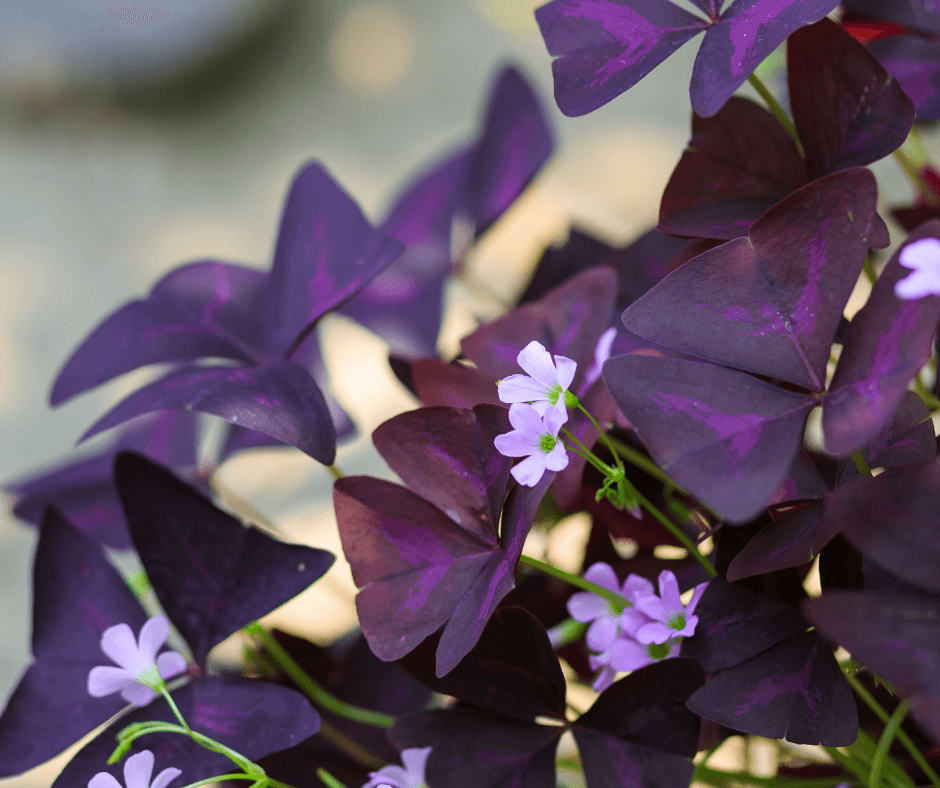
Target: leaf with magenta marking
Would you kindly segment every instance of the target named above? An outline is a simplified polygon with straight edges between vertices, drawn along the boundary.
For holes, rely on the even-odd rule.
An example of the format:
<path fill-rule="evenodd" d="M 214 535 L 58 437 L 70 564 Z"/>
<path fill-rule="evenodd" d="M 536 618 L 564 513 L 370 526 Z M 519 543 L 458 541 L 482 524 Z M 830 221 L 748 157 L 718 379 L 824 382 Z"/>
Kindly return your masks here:
<path fill-rule="evenodd" d="M 196 660 L 202 664 L 211 648 L 233 633 L 295 597 L 321 577 L 333 563 L 334 557 L 324 550 L 276 541 L 255 528 L 246 527 L 164 468 L 137 454 L 121 453 L 115 461 L 115 479 L 135 547 L 161 605 L 191 647 Z"/>
<path fill-rule="evenodd" d="M 844 308 L 861 271 L 869 247 L 879 245 L 886 239 L 884 224 L 875 211 L 877 195 L 875 179 L 866 168 L 854 168 L 812 182 L 773 207 L 751 226 L 747 238 L 734 239 L 689 261 L 627 309 L 622 318 L 627 329 L 657 343 L 744 370 L 782 380 L 816 391 L 823 389 L 830 348 Z"/>

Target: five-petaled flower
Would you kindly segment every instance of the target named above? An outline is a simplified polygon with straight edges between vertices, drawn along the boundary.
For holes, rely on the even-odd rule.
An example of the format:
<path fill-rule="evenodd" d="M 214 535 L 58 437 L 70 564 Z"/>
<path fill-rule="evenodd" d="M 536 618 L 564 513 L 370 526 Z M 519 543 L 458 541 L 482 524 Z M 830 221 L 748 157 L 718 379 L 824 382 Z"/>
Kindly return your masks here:
<path fill-rule="evenodd" d="M 424 788 L 426 764 L 432 747 L 404 749 L 401 753 L 401 758 L 404 768 L 397 765 L 391 765 L 383 767 L 375 772 L 370 772 L 370 780 L 361 787 L 364 788 Z"/>
<path fill-rule="evenodd" d="M 693 614 L 707 584 L 701 584 L 696 587 L 688 604 L 683 606 L 675 574 L 668 570 L 664 570 L 658 575 L 659 596 L 649 595 L 637 600 L 636 607 L 652 621 L 640 627 L 635 636 L 641 644 L 663 644 L 668 640 L 691 636 L 694 632 L 699 618 Z"/>
<path fill-rule="evenodd" d="M 158 652 L 169 636 L 169 625 L 166 618 L 159 616 L 150 619 L 142 626 L 138 642 L 134 637 L 132 630 L 125 622 L 105 629 L 101 639 L 101 649 L 120 667 L 108 666 L 93 667 L 88 676 L 88 692 L 95 697 L 102 697 L 118 691 L 127 702 L 140 706 L 147 705 L 166 679 L 179 675 L 185 671 L 187 663 L 183 656 L 173 651 L 167 651 L 157 656 Z"/>
<path fill-rule="evenodd" d="M 531 404 L 517 403 L 510 406 L 509 419 L 514 431 L 496 436 L 494 443 L 497 450 L 506 457 L 527 457 L 512 468 L 511 474 L 522 485 L 532 487 L 536 485 L 546 471 L 561 471 L 569 464 L 565 444 L 557 438 L 562 425 L 567 421 L 567 411 L 561 403 L 545 410 L 544 418 Z"/>
<path fill-rule="evenodd" d="M 528 375 L 512 375 L 500 381 L 498 385 L 498 394 L 500 401 L 508 404 L 521 403 L 530 403 L 540 416 L 544 416 L 550 407 L 556 406 L 565 407 L 565 395 L 574 378 L 577 366 L 576 362 L 563 356 L 552 356 L 543 345 L 536 341 L 532 341 L 517 355 L 517 362 Z"/>
<path fill-rule="evenodd" d="M 154 766 L 155 758 L 151 751 L 145 750 L 128 758 L 124 766 L 124 776 L 126 788 L 164 788 L 173 780 L 182 773 L 180 769 L 169 767 L 161 771 L 152 782 L 150 780 Z M 100 772 L 89 781 L 88 788 L 122 788 L 117 779 L 107 772 Z"/>
<path fill-rule="evenodd" d="M 912 269 L 912 273 L 895 283 L 894 290 L 896 297 L 905 300 L 912 300 L 930 296 L 940 295 L 940 240 L 932 237 L 925 237 L 911 243 L 903 248 L 899 256 L 899 263 L 906 268 Z"/>

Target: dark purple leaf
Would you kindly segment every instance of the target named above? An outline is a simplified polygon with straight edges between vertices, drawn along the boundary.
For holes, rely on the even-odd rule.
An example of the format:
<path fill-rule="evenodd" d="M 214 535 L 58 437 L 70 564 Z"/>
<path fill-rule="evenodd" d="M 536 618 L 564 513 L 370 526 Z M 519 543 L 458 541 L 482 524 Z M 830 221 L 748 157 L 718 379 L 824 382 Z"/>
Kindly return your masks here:
<path fill-rule="evenodd" d="M 875 179 L 866 168 L 853 168 L 810 183 L 773 207 L 751 226 L 748 238 L 735 239 L 684 264 L 625 311 L 623 319 L 627 329 L 657 343 L 755 373 L 787 381 L 816 391 L 823 389 L 830 348 L 843 309 L 858 279 L 867 251 L 881 242 L 882 221 L 875 212 L 877 195 Z"/>
<path fill-rule="evenodd" d="M 793 608 L 717 577 L 710 581 L 695 610 L 699 620 L 694 635 L 682 641 L 682 657 L 693 657 L 700 662 L 706 674 L 713 674 L 744 662 L 785 639 L 806 629 L 807 623 Z"/>
<path fill-rule="evenodd" d="M 901 596 L 865 592 L 835 591 L 806 602 L 804 609 L 807 616 L 826 633 L 851 652 L 853 656 L 891 684 L 901 695 L 909 700 L 913 714 L 935 739 L 940 742 L 940 610 L 935 602 Z"/>
<path fill-rule="evenodd" d="M 454 361 L 448 363 L 435 358 L 422 358 L 410 364 L 417 398 L 426 406 L 447 406 L 457 408 L 471 408 L 481 403 L 500 404 L 495 376 L 484 373 L 470 366 Z"/>
<path fill-rule="evenodd" d="M 828 645 L 815 633 L 809 632 L 789 639 L 741 664 L 719 673 L 688 699 L 687 706 L 693 712 L 741 732 L 772 738 L 785 738 L 794 744 L 822 744 L 828 746 L 848 746 L 854 742 L 858 733 L 857 712 L 854 697 Z"/>
<path fill-rule="evenodd" d="M 290 352 L 298 339 L 327 312 L 336 308 L 349 299 L 401 254 L 404 248 L 400 242 L 372 228 L 358 207 L 318 163 L 307 164 L 294 178 L 283 212 L 265 302 L 265 319 L 268 353 L 274 357 Z"/>
<path fill-rule="evenodd" d="M 750 100 L 733 96 L 713 117 L 705 118 L 693 114 L 691 139 L 665 189 L 660 207 L 658 231 L 680 235 L 727 240 L 746 236 L 750 226 L 775 204 L 805 184 L 807 180 L 806 166 L 793 141 L 773 115 Z"/>
<path fill-rule="evenodd" d="M 173 692 L 175 702 L 191 727 L 252 760 L 287 748 L 315 734 L 320 724 L 319 715 L 302 695 L 289 689 L 265 682 L 242 679 L 205 677 L 196 683 Z M 192 782 L 237 770 L 226 756 L 207 750 L 183 734 L 157 733 L 138 738 L 125 758 L 145 750 L 153 751 L 155 758 L 154 775 L 168 767 L 182 769 L 182 780 Z M 115 748 L 117 732 L 128 725 L 151 720 L 176 722 L 168 705 L 159 699 L 150 705 L 123 717 L 80 750 L 53 783 L 53 788 L 76 788 L 87 785 L 95 774 L 106 770 L 120 780 L 122 766 L 107 766 L 107 760 Z"/>
<path fill-rule="evenodd" d="M 873 56 L 839 25 L 827 18 L 798 30 L 787 41 L 789 92 L 795 124 L 804 147 L 810 178 L 817 178 L 834 171 L 872 163 L 891 153 L 904 142 L 913 124 L 915 113 L 914 105 Z"/>
<path fill-rule="evenodd" d="M 653 788 L 673 788 L 689 785 L 694 769 L 691 759 L 696 753 L 700 722 L 684 705 L 688 697 L 704 684 L 705 676 L 700 666 L 692 660 L 678 658 L 654 663 L 618 681 L 600 695 L 589 711 L 579 717 L 571 727 L 581 754 L 588 788 L 630 788 L 635 785 Z"/>
<path fill-rule="evenodd" d="M 262 432 L 300 449 L 325 465 L 331 465 L 335 458 L 335 428 L 323 395 L 308 371 L 297 362 L 285 360 L 253 368 L 209 367 L 187 366 L 174 371 L 128 396 L 98 421 L 82 436 L 83 440 L 142 414 L 167 409 L 181 409 L 212 414 L 242 426 Z"/>
<path fill-rule="evenodd" d="M 911 583 L 936 591 L 940 590 L 940 468 L 931 457 L 885 472 L 874 478 L 860 477 L 839 489 L 828 502 L 828 515 L 841 525 L 845 537 L 875 563 Z"/>
<path fill-rule="evenodd" d="M 57 511 L 51 509 L 41 528 L 34 562 L 32 591 L 33 609 L 32 653 L 35 659 L 14 691 L 0 719 L 0 778 L 21 773 L 64 751 L 127 704 L 119 695 L 94 699 L 87 692 L 87 677 L 92 667 L 110 662 L 99 647 L 102 634 L 108 627 L 125 622 L 137 633 L 147 617 L 120 575 L 105 558 L 100 546 L 78 533 Z"/>
<path fill-rule="evenodd" d="M 693 67 L 690 90 L 692 108 L 698 115 L 709 117 L 715 114 L 760 64 L 792 33 L 801 27 L 818 21 L 832 11 L 838 3 L 831 0 L 735 0 L 707 31 Z"/>
<path fill-rule="evenodd" d="M 477 643 L 452 671 L 442 678 L 436 676 L 434 655 L 441 638 L 433 634 L 399 662 L 402 668 L 437 692 L 454 697 L 470 705 L 488 709 L 498 714 L 531 721 L 540 715 L 564 720 L 566 684 L 559 663 L 544 627 L 533 615 L 518 607 L 504 607 L 494 613 Z"/>
<path fill-rule="evenodd" d="M 881 39 L 872 43 L 869 48 L 872 53 L 892 76 L 898 80 L 902 89 L 915 104 L 917 111 L 917 120 L 924 121 L 940 119 L 940 42 L 913 36 L 901 35 Z"/>
<path fill-rule="evenodd" d="M 816 399 L 776 388 L 742 373 L 709 364 L 664 358 L 625 355 L 612 358 L 604 365 L 604 380 L 621 410 L 634 426 L 655 461 L 683 487 L 733 522 L 744 522 L 755 516 L 783 484 L 800 444 L 806 415 Z"/>
<path fill-rule="evenodd" d="M 580 116 L 596 110 L 637 83 L 686 42 L 707 27 L 707 22 L 664 0 L 599 0 L 554 0 L 536 10 L 536 18 L 549 54 L 556 58 L 552 64 L 555 86 L 555 100 L 560 110 L 567 116 Z"/>
<path fill-rule="evenodd" d="M 855 13 L 871 19 L 883 19 L 902 25 L 914 28 L 928 34 L 940 34 L 940 9 L 932 3 L 921 0 L 843 0 L 842 5 L 845 11 Z"/>
<path fill-rule="evenodd" d="M 471 410 L 447 407 L 425 408 L 398 415 L 380 425 L 373 433 L 372 439 L 379 452 L 410 490 L 436 506 L 465 530 L 489 545 L 496 545 L 498 524 L 512 461 L 498 452 L 493 445 L 493 438 L 511 430 L 505 406 L 480 405 Z"/>
<path fill-rule="evenodd" d="M 546 474 L 536 488 L 515 487 L 504 508 L 501 540 L 496 542 L 496 522 L 489 522 L 486 542 L 477 535 L 487 526 L 478 522 L 471 531 L 458 523 L 434 505 L 404 487 L 366 476 L 340 478 L 334 486 L 334 501 L 343 549 L 360 592 L 356 601 L 360 624 L 376 656 L 386 661 L 400 659 L 447 621 L 437 652 L 437 675 L 444 676 L 472 649 L 499 601 L 512 589 L 515 566 L 538 505 L 554 474 Z"/>
<path fill-rule="evenodd" d="M 323 575 L 334 561 L 332 554 L 319 549 L 276 541 L 255 528 L 248 528 L 160 466 L 137 454 L 121 453 L 115 462 L 115 479 L 125 511 L 132 539 L 161 605 L 191 647 L 197 662 L 203 663 L 210 649 L 228 636 L 298 595 Z"/>
<path fill-rule="evenodd" d="M 74 396 L 139 367 L 157 363 L 187 361 L 207 357 L 219 357 L 250 363 L 250 358 L 230 340 L 211 329 L 194 324 L 184 315 L 169 305 L 153 301 L 131 301 L 106 318 L 72 354 L 56 378 L 50 397 L 50 405 L 59 405 Z"/>
<path fill-rule="evenodd" d="M 400 749 L 432 746 L 426 769 L 427 783 L 437 788 L 498 788 L 502 786 L 517 788 L 552 788 L 556 785 L 555 752 L 559 738 L 566 729 L 561 726 L 536 725 L 528 722 L 497 716 L 485 710 L 459 706 L 455 709 L 426 712 L 398 719 L 389 732 L 389 739 Z"/>
<path fill-rule="evenodd" d="M 934 220 L 922 226 L 895 253 L 879 277 L 866 304 L 853 319 L 845 337 L 843 350 L 823 406 L 823 430 L 827 452 L 844 456 L 858 449 L 875 436 L 894 414 L 912 378 L 931 355 L 933 339 L 940 316 L 940 297 L 932 296 L 911 300 L 903 300 L 895 295 L 894 285 L 912 272 L 900 265 L 899 257 L 906 245 L 920 238 L 940 238 L 940 221 Z"/>
<path fill-rule="evenodd" d="M 829 489 L 819 472 L 813 464 L 805 450 L 800 450 L 797 454 L 791 467 L 789 475 L 781 488 L 771 499 L 770 504 L 779 504 L 791 501 L 825 498 L 829 493 Z"/>
<path fill-rule="evenodd" d="M 118 549 L 129 549 L 131 544 L 113 480 L 113 464 L 116 453 L 123 449 L 139 451 L 164 464 L 183 469 L 194 469 L 196 465 L 196 425 L 194 416 L 184 412 L 166 412 L 134 421 L 116 442 L 96 451 L 65 460 L 44 473 L 34 474 L 8 483 L 4 488 L 15 497 L 14 515 L 35 524 L 41 523 L 47 507 L 52 504 L 84 535 Z"/>

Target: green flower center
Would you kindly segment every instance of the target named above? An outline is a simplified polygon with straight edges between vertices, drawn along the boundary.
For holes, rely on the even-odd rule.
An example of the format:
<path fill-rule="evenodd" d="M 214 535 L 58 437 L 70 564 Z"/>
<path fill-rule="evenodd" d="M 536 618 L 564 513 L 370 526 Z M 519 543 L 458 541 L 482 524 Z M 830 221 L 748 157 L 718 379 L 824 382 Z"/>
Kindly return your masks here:
<path fill-rule="evenodd" d="M 679 613 L 675 616 L 669 620 L 668 625 L 673 629 L 677 631 L 681 631 L 686 626 L 686 621 L 684 613 Z"/>
<path fill-rule="evenodd" d="M 144 670 L 136 676 L 137 681 L 151 688 L 156 690 L 162 685 L 163 681 L 155 664 L 153 664 Z"/>
<path fill-rule="evenodd" d="M 554 405 L 558 402 L 563 390 L 560 384 L 555 383 L 546 390 L 546 398 L 550 404 Z"/>
<path fill-rule="evenodd" d="M 668 656 L 672 647 L 672 643 L 669 641 L 661 644 L 652 643 L 647 645 L 647 652 L 650 657 L 656 660 L 660 660 Z"/>
<path fill-rule="evenodd" d="M 549 433 L 544 433 L 539 437 L 538 446 L 540 451 L 546 454 L 550 453 L 554 448 L 557 443 L 557 438 Z"/>

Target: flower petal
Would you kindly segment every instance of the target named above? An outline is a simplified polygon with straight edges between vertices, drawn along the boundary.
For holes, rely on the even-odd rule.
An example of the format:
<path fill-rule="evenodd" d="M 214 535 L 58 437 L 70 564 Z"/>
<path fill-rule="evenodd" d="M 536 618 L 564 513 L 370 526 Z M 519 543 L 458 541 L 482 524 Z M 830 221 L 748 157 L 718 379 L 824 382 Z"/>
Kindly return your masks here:
<path fill-rule="evenodd" d="M 675 634 L 681 637 L 689 637 L 693 635 L 699 619 L 697 616 L 686 616 L 685 626 Z"/>
<path fill-rule="evenodd" d="M 569 388 L 574 378 L 578 363 L 564 356 L 555 355 L 554 358 L 558 384 L 560 384 L 563 391 Z"/>
<path fill-rule="evenodd" d="M 647 578 L 634 574 L 630 574 L 625 581 L 622 592 L 626 598 L 634 604 L 642 597 L 655 595 L 653 584 Z"/>
<path fill-rule="evenodd" d="M 709 583 L 702 583 L 695 587 L 691 598 L 687 606 L 685 606 L 686 614 L 691 615 L 694 611 L 705 590 Z"/>
<path fill-rule="evenodd" d="M 401 751 L 401 759 L 407 772 L 413 779 L 413 786 L 416 788 L 425 782 L 425 776 L 426 764 L 433 747 L 427 747 L 423 748 L 409 748 Z"/>
<path fill-rule="evenodd" d="M 136 675 L 139 658 L 139 653 L 137 643 L 130 626 L 124 622 L 108 628 L 103 632 L 101 640 L 101 650 L 118 665 L 129 670 Z"/>
<path fill-rule="evenodd" d="M 110 666 L 96 666 L 89 671 L 87 686 L 89 694 L 94 697 L 104 697 L 120 691 L 125 688 L 128 684 L 135 683 L 135 678 L 127 669 Z"/>
<path fill-rule="evenodd" d="M 611 666 L 618 671 L 628 672 L 636 670 L 655 661 L 648 654 L 645 646 L 634 640 L 621 638 L 611 647 L 610 660 Z"/>
<path fill-rule="evenodd" d="M 545 460 L 547 455 L 537 453 L 527 458 L 513 467 L 511 473 L 516 480 L 521 484 L 525 486 L 534 487 L 544 475 L 546 468 Z"/>
<path fill-rule="evenodd" d="M 592 565 L 584 574 L 584 579 L 615 593 L 620 593 L 620 585 L 616 575 L 613 569 L 609 564 L 603 562 L 599 562 Z"/>
<path fill-rule="evenodd" d="M 116 778 L 112 775 L 106 772 L 99 772 L 98 774 L 94 775 L 88 784 L 88 788 L 122 788 L 122 787 Z"/>
<path fill-rule="evenodd" d="M 563 443 L 559 441 L 545 457 L 545 463 L 547 470 L 555 472 L 563 470 L 568 466 L 569 460 L 566 449 Z"/>
<path fill-rule="evenodd" d="M 608 665 L 605 665 L 592 683 L 592 689 L 597 693 L 602 692 L 611 686 L 616 675 L 616 671 Z"/>
<path fill-rule="evenodd" d="M 150 788 L 150 782 L 155 760 L 153 753 L 147 749 L 128 758 L 124 766 L 124 775 L 126 788 Z"/>
<path fill-rule="evenodd" d="M 138 647 L 141 659 L 149 664 L 154 663 L 158 652 L 169 636 L 169 622 L 164 616 L 156 616 L 147 620 L 141 629 L 138 641 Z"/>
<path fill-rule="evenodd" d="M 670 612 L 665 606 L 659 597 L 654 595 L 641 597 L 635 602 L 635 607 L 652 619 L 665 623 L 670 616 Z"/>
<path fill-rule="evenodd" d="M 616 640 L 620 630 L 618 618 L 611 615 L 606 615 L 597 618 L 588 629 L 586 637 L 586 642 L 589 648 L 593 651 L 599 652 L 604 651 L 610 648 Z"/>
<path fill-rule="evenodd" d="M 174 767 L 168 767 L 160 772 L 154 780 L 150 788 L 164 788 L 175 778 L 182 774 L 181 770 Z"/>
<path fill-rule="evenodd" d="M 498 452 L 504 456 L 509 457 L 518 457 L 529 456 L 537 452 L 539 449 L 536 441 L 530 433 L 519 430 L 495 436 L 494 440 L 494 445 Z"/>
<path fill-rule="evenodd" d="M 375 772 L 370 773 L 370 781 L 363 786 L 363 788 L 372 788 L 386 784 L 392 786 L 392 788 L 411 788 L 408 774 L 401 766 L 395 765 L 389 765 L 382 768 Z"/>
<path fill-rule="evenodd" d="M 678 584 L 675 576 L 673 572 L 669 570 L 663 570 L 660 574 L 658 580 L 660 595 L 666 608 L 678 611 L 683 609 Z"/>
<path fill-rule="evenodd" d="M 552 436 L 557 437 L 561 428 L 568 420 L 568 413 L 562 397 L 556 404 L 548 407 L 545 411 L 543 419 L 544 426 L 544 430 L 552 434 Z"/>
<path fill-rule="evenodd" d="M 502 379 L 498 385 L 498 396 L 501 402 L 508 403 L 518 403 L 529 402 L 546 399 L 547 387 L 527 375 L 515 374 Z"/>
<path fill-rule="evenodd" d="M 156 664 L 160 675 L 164 680 L 172 678 L 185 672 L 187 668 L 187 660 L 180 654 L 173 651 L 168 651 L 159 655 L 156 660 Z"/>
<path fill-rule="evenodd" d="M 611 611 L 609 602 L 605 599 L 592 592 L 577 592 L 570 597 L 567 604 L 568 613 L 577 621 L 584 623 L 594 620 L 603 615 L 609 615 Z"/>
<path fill-rule="evenodd" d="M 554 385 L 558 382 L 558 373 L 552 361 L 551 355 L 542 344 L 536 341 L 531 341 L 517 356 L 518 363 L 526 373 L 547 387 Z"/>
<path fill-rule="evenodd" d="M 619 622 L 622 631 L 628 638 L 635 638 L 640 628 L 651 622 L 650 619 L 634 607 L 625 609 L 621 612 Z"/>
<path fill-rule="evenodd" d="M 533 406 L 523 403 L 517 403 L 510 406 L 508 417 L 510 422 L 514 429 L 533 436 L 533 440 L 537 440 L 544 430 L 542 418 Z"/>
<path fill-rule="evenodd" d="M 640 644 L 661 644 L 666 642 L 672 635 L 677 633 L 665 624 L 656 621 L 644 625 L 637 631 L 634 637 Z"/>
<path fill-rule="evenodd" d="M 124 700 L 139 707 L 147 706 L 153 699 L 155 695 L 155 691 L 149 687 L 134 681 L 129 683 L 119 692 Z"/>

